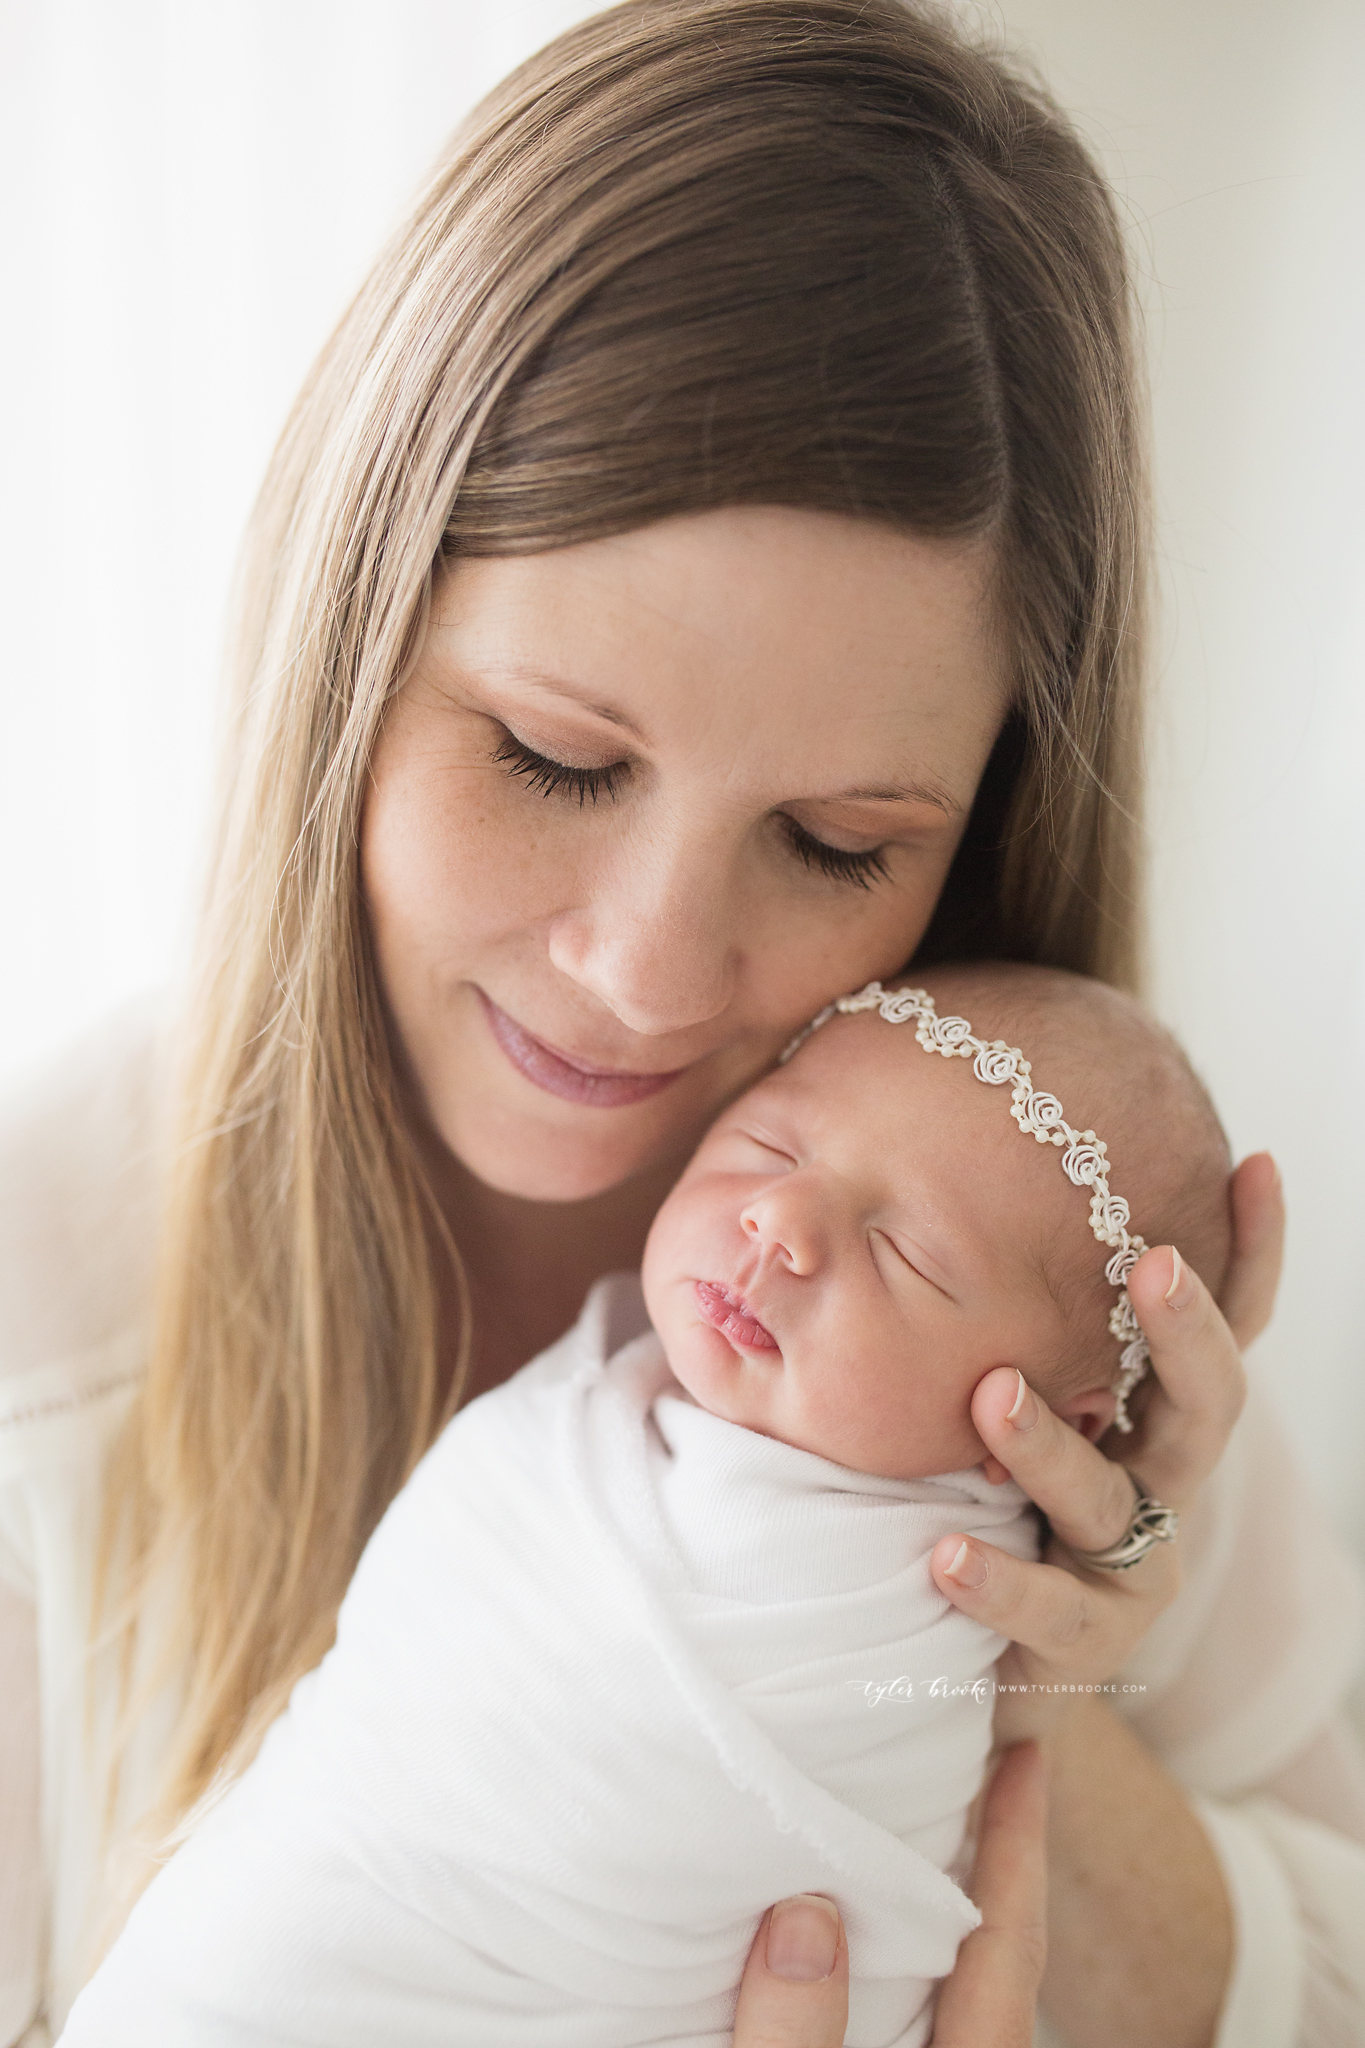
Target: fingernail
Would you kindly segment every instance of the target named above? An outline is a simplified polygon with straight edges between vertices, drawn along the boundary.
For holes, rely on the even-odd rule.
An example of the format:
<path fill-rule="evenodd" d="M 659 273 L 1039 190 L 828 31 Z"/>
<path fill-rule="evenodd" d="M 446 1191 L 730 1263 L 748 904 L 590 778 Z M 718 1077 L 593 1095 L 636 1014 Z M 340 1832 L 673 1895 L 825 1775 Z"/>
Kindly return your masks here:
<path fill-rule="evenodd" d="M 1034 1427 L 1038 1419 L 1038 1403 L 1022 1374 L 1017 1370 L 1018 1387 L 1013 1405 L 1006 1415 L 1017 1431 L 1025 1432 Z"/>
<path fill-rule="evenodd" d="M 773 1975 L 790 1981 L 818 1981 L 831 1975 L 838 1951 L 839 1917 L 833 1902 L 820 1895 L 802 1894 L 775 1904 L 770 1917 L 766 1951 L 768 1968 Z"/>
<path fill-rule="evenodd" d="M 988 1568 L 985 1558 L 975 1551 L 964 1540 L 950 1563 L 944 1569 L 946 1574 L 966 1589 L 978 1589 L 985 1583 L 988 1573 Z"/>
<path fill-rule="evenodd" d="M 1171 1283 L 1164 1297 L 1166 1303 L 1174 1310 L 1181 1310 L 1193 1301 L 1196 1291 L 1193 1277 L 1188 1271 L 1177 1249 L 1172 1245 L 1172 1274 Z"/>

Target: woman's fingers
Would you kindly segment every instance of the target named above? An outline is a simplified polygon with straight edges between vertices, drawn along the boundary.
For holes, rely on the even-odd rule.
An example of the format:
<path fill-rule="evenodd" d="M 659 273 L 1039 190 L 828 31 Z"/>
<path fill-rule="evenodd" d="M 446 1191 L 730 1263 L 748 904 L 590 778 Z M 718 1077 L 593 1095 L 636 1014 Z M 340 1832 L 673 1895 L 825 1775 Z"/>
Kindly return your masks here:
<path fill-rule="evenodd" d="M 1114 1575 L 1085 1570 L 1084 1557 L 1118 1543 L 1131 1525 L 1135 1502 L 1129 1467 L 1159 1501 L 1180 1511 L 1218 1461 L 1245 1397 L 1245 1379 L 1233 1334 L 1202 1282 L 1171 1246 L 1147 1251 L 1128 1275 L 1128 1293 L 1151 1349 L 1152 1373 L 1132 1435 L 1110 1435 L 1114 1456 L 1107 1457 L 1054 1414 L 1014 1368 L 1000 1367 L 985 1375 L 972 1394 L 971 1418 L 989 1454 L 1046 1514 L 1056 1541 L 1046 1564 L 1024 1562 L 971 1537 L 942 1538 L 930 1557 L 934 1581 L 953 1604 L 1018 1645 L 1021 1675 L 1030 1683 L 1092 1684 L 1110 1679 L 1179 1587 L 1178 1546 L 1160 1541 L 1129 1571 Z M 1247 1177 L 1246 1202 L 1262 1265 L 1275 1220 L 1259 1167 Z"/>
<path fill-rule="evenodd" d="M 988 1449 L 1048 1517 L 1055 1534 L 1066 1544 L 1080 1550 L 1100 1550 L 1118 1541 L 1131 1519 L 1134 1497 L 1132 1485 L 1123 1468 L 1102 1454 L 1077 1431 L 1059 1419 L 1013 1368 L 1001 1367 L 986 1375 L 974 1391 L 971 1406 L 972 1421 Z"/>
<path fill-rule="evenodd" d="M 840 1917 L 832 1901 L 818 1894 L 804 1894 L 778 1903 L 764 1916 L 752 1945 L 738 1996 L 733 2037 L 734 2048 L 842 2048 L 848 2021 L 848 1951 Z"/>
<path fill-rule="evenodd" d="M 971 1415 L 985 1446 L 1044 1511 L 1062 1542 L 1077 1550 L 1098 1550 L 1119 1539 L 1132 1512 L 1132 1490 L 1117 1460 L 1136 1471 L 1156 1498 L 1178 1509 L 1186 1504 L 1220 1458 L 1245 1397 L 1245 1377 L 1235 1339 L 1203 1283 L 1172 1246 L 1148 1250 L 1129 1274 L 1128 1292 L 1151 1349 L 1153 1381 L 1131 1436 L 1108 1435 L 1109 1457 L 1054 1415 L 1013 1368 L 1000 1367 L 985 1375 L 973 1393 Z"/>
<path fill-rule="evenodd" d="M 941 1988 L 936 2014 L 932 2048 L 1029 2048 L 1034 2038 L 1035 2005 L 1046 1956 L 1046 1770 L 1041 1751 L 1035 1743 L 1022 1743 L 1006 1752 L 989 1787 L 983 1809 L 980 1842 L 969 1889 L 982 1913 L 982 1924 L 963 1943 L 953 1972 Z"/>
<path fill-rule="evenodd" d="M 1158 1383 L 1144 1407 L 1139 1426 L 1131 1439 L 1115 1443 L 1115 1455 L 1132 1464 L 1156 1498 L 1178 1508 L 1185 1504 L 1220 1459 L 1245 1399 L 1246 1381 L 1236 1340 L 1202 1281 L 1171 1246 L 1149 1250 L 1128 1275 L 1128 1293 L 1151 1349 L 1151 1368 Z"/>
<path fill-rule="evenodd" d="M 1229 1186 L 1233 1229 L 1233 1252 L 1219 1304 L 1238 1344 L 1244 1349 L 1265 1329 L 1273 1308 L 1282 1263 L 1285 1217 L 1279 1173 L 1269 1152 L 1249 1156 L 1234 1172 Z"/>
<path fill-rule="evenodd" d="M 1178 1570 L 1167 1545 L 1159 1545 L 1131 1571 L 1101 1582 L 1060 1566 L 1025 1562 L 978 1540 L 955 1535 L 940 1540 L 930 1555 L 931 1573 L 940 1590 L 962 1611 L 1010 1640 L 1028 1654 L 1021 1669 L 1029 1679 L 1087 1684 L 1108 1680 L 1125 1661 L 1136 1642 L 1178 1589 Z"/>

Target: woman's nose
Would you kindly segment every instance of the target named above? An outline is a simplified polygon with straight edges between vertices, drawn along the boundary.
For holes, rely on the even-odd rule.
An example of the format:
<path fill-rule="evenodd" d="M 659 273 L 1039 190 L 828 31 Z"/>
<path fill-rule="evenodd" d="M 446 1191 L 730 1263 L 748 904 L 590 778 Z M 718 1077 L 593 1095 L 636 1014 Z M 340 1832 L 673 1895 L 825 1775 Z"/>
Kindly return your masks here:
<path fill-rule="evenodd" d="M 739 954 L 739 911 L 724 873 L 699 861 L 659 857 L 631 860 L 624 846 L 613 872 L 597 881 L 587 903 L 562 913 L 550 924 L 549 951 L 553 965 L 608 1006 L 631 1031 L 658 1037 L 703 1025 L 724 1012 L 733 998 Z"/>
<path fill-rule="evenodd" d="M 780 1260 L 794 1274 L 807 1277 L 817 1271 L 822 1260 L 823 1244 L 818 1208 L 809 1189 L 799 1186 L 796 1176 L 788 1175 L 778 1184 L 751 1200 L 741 1212 L 740 1222 L 745 1235 L 763 1252 Z"/>

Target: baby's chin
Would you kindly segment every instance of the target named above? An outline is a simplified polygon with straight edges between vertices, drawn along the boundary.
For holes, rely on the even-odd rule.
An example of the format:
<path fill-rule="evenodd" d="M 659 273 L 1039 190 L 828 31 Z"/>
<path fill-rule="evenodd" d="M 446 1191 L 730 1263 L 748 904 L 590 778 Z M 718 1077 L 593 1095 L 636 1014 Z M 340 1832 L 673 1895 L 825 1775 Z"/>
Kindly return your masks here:
<path fill-rule="evenodd" d="M 768 1399 L 778 1386 L 782 1367 L 781 1353 L 753 1355 L 737 1350 L 721 1332 L 703 1319 L 696 1308 L 694 1282 L 678 1278 L 671 1287 L 655 1289 L 655 1300 L 646 1296 L 651 1319 L 674 1377 L 699 1406 L 720 1417 L 771 1434 L 767 1418 Z"/>

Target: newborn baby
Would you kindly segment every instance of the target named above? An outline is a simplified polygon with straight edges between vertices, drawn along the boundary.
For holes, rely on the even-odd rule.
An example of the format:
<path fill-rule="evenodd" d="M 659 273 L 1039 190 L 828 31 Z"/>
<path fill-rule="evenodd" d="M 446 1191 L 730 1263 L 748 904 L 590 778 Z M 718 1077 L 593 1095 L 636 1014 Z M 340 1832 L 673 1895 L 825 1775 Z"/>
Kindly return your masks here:
<path fill-rule="evenodd" d="M 631 1281 L 602 1282 L 567 1338 L 450 1424 L 377 1528 L 342 1606 L 335 1649 L 298 1686 L 258 1756 L 156 1879 L 71 2014 L 63 2043 L 214 2048 L 446 2044 L 723 2048 L 748 1947 L 770 1902 L 806 1890 L 836 1898 L 849 1933 L 852 2048 L 912 2048 L 930 2035 L 933 1991 L 978 1915 L 960 1888 L 966 1818 L 990 1750 L 990 1676 L 1001 1640 L 956 1611 L 932 1583 L 928 1553 L 954 1532 L 1034 1555 L 1035 1520 L 1018 1488 L 983 1466 L 969 1399 L 986 1371 L 1010 1363 L 1063 1415 L 1094 1436 L 1110 1424 L 1143 1359 L 1121 1284 L 1135 1252 L 1119 1196 L 1150 1241 L 1174 1242 L 1215 1288 L 1227 1258 L 1226 1145 L 1206 1096 L 1173 1043 L 1126 998 L 1075 977 L 1031 968 L 981 966 L 925 975 L 930 1000 L 864 992 L 719 1118 L 654 1222 L 643 1266 L 647 1326 Z M 959 1009 L 985 1048 L 973 1059 L 925 1057 L 964 1039 Z"/>

